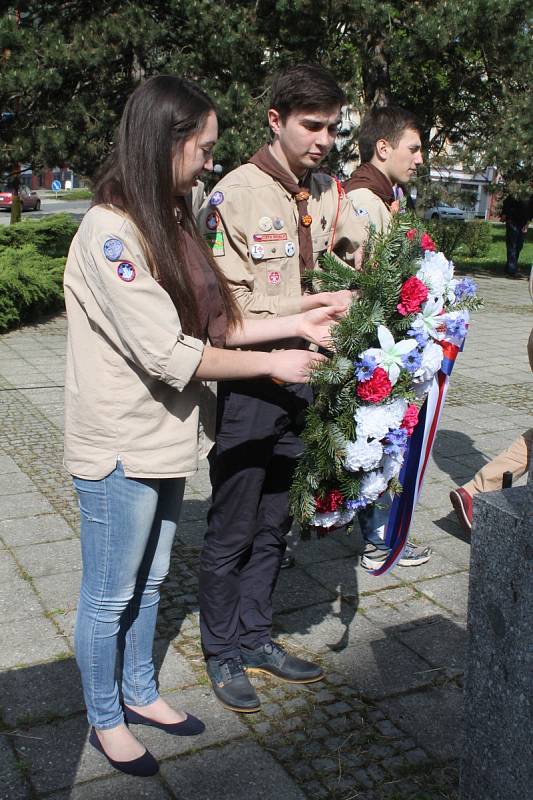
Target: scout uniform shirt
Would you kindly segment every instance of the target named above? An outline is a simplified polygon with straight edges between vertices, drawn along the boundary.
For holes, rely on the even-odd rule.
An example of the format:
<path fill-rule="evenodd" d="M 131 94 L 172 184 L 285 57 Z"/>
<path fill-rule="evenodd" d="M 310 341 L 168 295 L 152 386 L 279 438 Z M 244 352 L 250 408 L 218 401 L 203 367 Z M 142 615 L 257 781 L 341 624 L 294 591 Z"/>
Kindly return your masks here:
<path fill-rule="evenodd" d="M 391 219 L 391 213 L 384 202 L 373 192 L 369 189 L 365 188 L 357 188 L 348 192 L 347 196 L 351 203 L 356 214 L 374 225 L 378 233 L 382 232 L 387 230 Z"/>
<path fill-rule="evenodd" d="M 239 167 L 220 180 L 203 206 L 199 216 L 200 231 L 206 238 L 245 316 L 289 315 L 300 312 L 302 295 L 298 239 L 298 214 L 295 198 L 274 179 L 253 164 L 248 163 Z M 322 254 L 331 249 L 343 259 L 353 262 L 355 251 L 366 238 L 365 224 L 354 213 L 352 207 L 333 178 L 323 173 L 311 174 L 309 185 L 308 213 L 313 218 L 310 227 L 313 246 L 313 258 L 315 265 Z"/>
<path fill-rule="evenodd" d="M 183 477 L 196 473 L 198 458 L 208 451 L 210 443 L 202 428 L 200 408 L 205 389 L 199 381 L 191 381 L 202 357 L 204 342 L 182 332 L 179 317 L 171 298 L 150 273 L 140 242 L 140 235 L 128 217 L 106 205 L 92 207 L 85 216 L 71 244 L 64 276 L 65 298 L 68 317 L 68 336 L 65 393 L 65 465 L 71 474 L 90 480 L 102 479 L 111 473 L 120 458 L 126 476 L 141 478 Z"/>

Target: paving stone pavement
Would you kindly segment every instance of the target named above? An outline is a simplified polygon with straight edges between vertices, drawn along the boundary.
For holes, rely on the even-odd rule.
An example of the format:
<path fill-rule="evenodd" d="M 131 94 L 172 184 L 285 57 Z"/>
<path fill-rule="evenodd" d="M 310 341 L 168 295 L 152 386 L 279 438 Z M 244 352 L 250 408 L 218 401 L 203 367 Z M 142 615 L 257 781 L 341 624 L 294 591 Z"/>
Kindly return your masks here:
<path fill-rule="evenodd" d="M 80 575 L 77 504 L 71 483 L 62 466 L 63 382 L 66 322 L 62 315 L 0 337 L 0 800 L 146 798 L 153 800 L 262 800 L 267 798 L 356 800 L 432 800 L 457 798 L 457 762 L 461 747 L 463 673 L 469 557 L 469 543 L 452 515 L 447 493 L 532 424 L 533 377 L 528 368 L 525 345 L 533 319 L 525 282 L 485 276 L 478 279 L 486 307 L 475 315 L 465 350 L 457 362 L 443 419 L 412 531 L 416 540 L 433 547 L 433 558 L 420 568 L 398 568 L 382 578 L 371 577 L 358 566 L 359 537 L 339 533 L 319 541 L 292 543 L 297 566 L 281 573 L 275 599 L 275 634 L 290 650 L 323 662 L 326 678 L 313 686 L 290 686 L 268 678 L 255 680 L 262 702 L 262 712 L 242 717 L 224 710 L 212 696 L 204 672 L 199 641 L 197 594 L 198 562 L 210 489 L 205 465 L 189 483 L 170 574 L 163 591 L 156 650 L 161 690 L 171 703 L 190 709 L 206 721 L 206 733 L 190 741 L 143 727 L 141 738 L 162 762 L 159 776 L 141 781 L 117 774 L 86 742 L 88 733 L 73 649 L 73 629 Z"/>

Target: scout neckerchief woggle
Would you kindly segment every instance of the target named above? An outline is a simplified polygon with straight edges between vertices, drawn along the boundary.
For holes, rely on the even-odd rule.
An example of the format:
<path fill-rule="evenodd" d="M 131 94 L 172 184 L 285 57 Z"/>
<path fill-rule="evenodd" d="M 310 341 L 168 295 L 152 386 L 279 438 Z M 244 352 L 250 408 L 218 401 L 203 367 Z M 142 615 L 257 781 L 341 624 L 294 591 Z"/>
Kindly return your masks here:
<path fill-rule="evenodd" d="M 309 192 L 297 183 L 291 174 L 285 170 L 272 154 L 269 145 L 266 144 L 252 156 L 249 161 L 278 182 L 295 198 L 299 216 L 298 231 L 299 253 L 299 266 L 301 276 L 306 270 L 314 269 L 313 248 L 311 229 L 312 217 L 308 214 L 307 202 L 309 198 Z"/>

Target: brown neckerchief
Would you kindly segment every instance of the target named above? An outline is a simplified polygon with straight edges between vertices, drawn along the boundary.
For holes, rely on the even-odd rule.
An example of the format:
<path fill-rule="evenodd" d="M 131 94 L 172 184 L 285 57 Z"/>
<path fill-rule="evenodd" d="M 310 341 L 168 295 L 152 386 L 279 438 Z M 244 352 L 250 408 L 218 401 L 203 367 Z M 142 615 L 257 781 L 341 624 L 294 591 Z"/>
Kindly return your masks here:
<path fill-rule="evenodd" d="M 211 344 L 216 347 L 225 347 L 227 327 L 227 318 L 222 298 L 219 290 L 217 278 L 211 267 L 207 258 L 189 232 L 182 226 L 183 238 L 183 254 L 190 276 L 200 318 L 203 339 L 208 338 Z"/>
<path fill-rule="evenodd" d="M 304 225 L 302 221 L 308 214 L 307 201 L 309 197 L 309 192 L 295 181 L 293 176 L 286 170 L 282 166 L 272 154 L 269 144 L 266 144 L 251 157 L 249 161 L 278 182 L 295 198 L 299 215 L 298 230 L 299 256 L 299 266 L 301 275 L 308 269 L 314 269 L 313 247 L 310 224 Z"/>
<path fill-rule="evenodd" d="M 343 185 L 346 193 L 359 188 L 365 188 L 370 190 L 382 200 L 389 210 L 394 198 L 394 193 L 392 183 L 382 172 L 369 162 L 362 164 L 354 171 L 349 179 Z"/>

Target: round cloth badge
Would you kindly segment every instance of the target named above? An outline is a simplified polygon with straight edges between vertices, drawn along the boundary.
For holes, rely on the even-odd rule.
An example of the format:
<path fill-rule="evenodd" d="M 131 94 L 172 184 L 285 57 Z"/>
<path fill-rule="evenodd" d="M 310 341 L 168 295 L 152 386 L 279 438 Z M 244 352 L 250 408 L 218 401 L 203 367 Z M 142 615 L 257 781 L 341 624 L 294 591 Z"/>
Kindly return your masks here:
<path fill-rule="evenodd" d="M 119 260 L 123 251 L 124 247 L 123 243 L 120 239 L 116 238 L 109 238 L 104 242 L 103 249 L 104 256 L 111 261 L 115 261 Z"/>
<path fill-rule="evenodd" d="M 214 231 L 217 229 L 220 219 L 219 214 L 215 211 L 209 213 L 206 217 L 205 222 L 206 226 L 209 230 Z"/>
<path fill-rule="evenodd" d="M 216 206 L 221 205 L 224 199 L 224 195 L 223 192 L 216 190 L 212 195 L 208 203 L 212 206 Z"/>
<path fill-rule="evenodd" d="M 279 284 L 281 280 L 281 274 L 277 271 L 270 271 L 272 272 L 268 272 L 268 282 L 275 285 Z"/>
<path fill-rule="evenodd" d="M 280 218 L 276 217 L 273 221 L 273 226 L 275 230 L 281 230 L 284 226 L 284 220 Z"/>
<path fill-rule="evenodd" d="M 119 278 L 125 282 L 131 282 L 135 279 L 136 275 L 136 271 L 134 266 L 131 262 L 123 261 L 117 267 L 117 273 Z"/>
<path fill-rule="evenodd" d="M 309 227 L 312 223 L 312 219 L 311 215 L 307 214 L 301 218 L 302 225 L 306 227 Z"/>
<path fill-rule="evenodd" d="M 285 243 L 285 252 L 288 257 L 293 257 L 296 251 L 295 245 L 293 242 L 289 241 Z"/>
<path fill-rule="evenodd" d="M 264 247 L 260 244 L 253 244 L 250 250 L 251 255 L 253 259 L 258 260 L 264 259 L 265 252 Z"/>
<path fill-rule="evenodd" d="M 267 232 L 271 230 L 272 228 L 272 222 L 271 218 L 267 216 L 263 216 L 259 221 L 259 227 L 261 231 Z"/>

